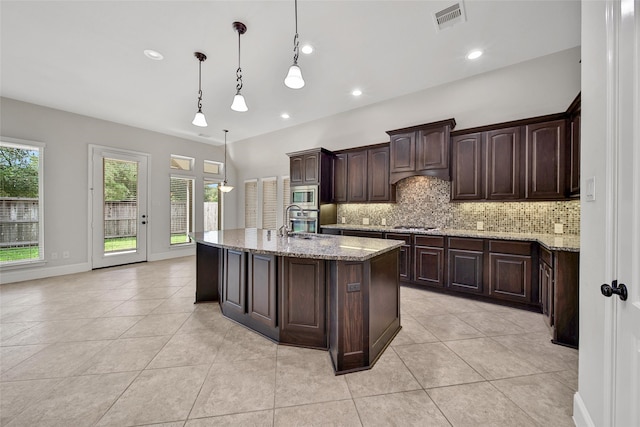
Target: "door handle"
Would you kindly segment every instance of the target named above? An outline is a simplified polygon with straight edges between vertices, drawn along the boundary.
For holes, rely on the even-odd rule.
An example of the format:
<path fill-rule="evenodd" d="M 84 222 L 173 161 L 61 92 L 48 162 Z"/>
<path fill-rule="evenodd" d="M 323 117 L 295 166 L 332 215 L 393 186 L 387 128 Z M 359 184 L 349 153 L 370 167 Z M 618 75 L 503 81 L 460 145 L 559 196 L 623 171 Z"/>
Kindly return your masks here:
<path fill-rule="evenodd" d="M 606 297 L 610 297 L 614 294 L 618 295 L 621 300 L 623 301 L 627 300 L 628 296 L 628 292 L 627 287 L 623 284 L 618 285 L 617 280 L 614 280 L 611 285 L 605 284 L 601 285 L 601 293 Z"/>

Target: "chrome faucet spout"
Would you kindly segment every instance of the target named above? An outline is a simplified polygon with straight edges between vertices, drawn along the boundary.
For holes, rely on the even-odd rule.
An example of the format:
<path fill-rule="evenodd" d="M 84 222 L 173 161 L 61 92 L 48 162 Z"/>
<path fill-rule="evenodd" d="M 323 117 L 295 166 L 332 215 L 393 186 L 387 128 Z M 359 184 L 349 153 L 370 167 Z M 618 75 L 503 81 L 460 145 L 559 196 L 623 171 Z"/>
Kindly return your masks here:
<path fill-rule="evenodd" d="M 303 210 L 301 207 L 295 204 L 290 204 L 285 208 L 283 216 L 283 220 L 284 224 L 280 227 L 278 231 L 278 235 L 282 237 L 290 235 L 291 231 L 290 226 L 289 228 L 290 219 L 289 217 L 291 208 L 294 208 L 301 211 Z"/>

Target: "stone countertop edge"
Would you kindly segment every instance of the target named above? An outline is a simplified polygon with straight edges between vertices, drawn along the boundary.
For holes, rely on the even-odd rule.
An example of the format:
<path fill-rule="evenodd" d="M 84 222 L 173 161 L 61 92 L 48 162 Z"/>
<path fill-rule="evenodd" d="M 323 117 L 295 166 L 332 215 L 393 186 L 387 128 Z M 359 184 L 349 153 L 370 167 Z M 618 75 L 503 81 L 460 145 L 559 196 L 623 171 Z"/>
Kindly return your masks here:
<path fill-rule="evenodd" d="M 332 224 L 330 225 L 322 225 L 321 228 L 343 230 L 366 231 L 375 231 L 391 233 L 428 235 L 458 237 L 482 238 L 506 240 L 534 241 L 539 243 L 547 249 L 554 251 L 580 252 L 580 235 L 558 234 L 522 233 L 512 232 L 481 231 L 475 230 L 446 229 L 417 230 L 415 229 L 396 229 L 390 226 L 363 225 L 343 224 Z"/>
<path fill-rule="evenodd" d="M 400 240 L 374 239 L 358 237 L 314 234 L 311 239 L 292 237 L 287 238 L 277 237 L 277 230 L 268 230 L 249 228 L 217 231 L 190 233 L 191 237 L 198 243 L 220 248 L 229 249 L 259 254 L 289 257 L 345 261 L 365 261 L 400 247 L 406 242 Z"/>

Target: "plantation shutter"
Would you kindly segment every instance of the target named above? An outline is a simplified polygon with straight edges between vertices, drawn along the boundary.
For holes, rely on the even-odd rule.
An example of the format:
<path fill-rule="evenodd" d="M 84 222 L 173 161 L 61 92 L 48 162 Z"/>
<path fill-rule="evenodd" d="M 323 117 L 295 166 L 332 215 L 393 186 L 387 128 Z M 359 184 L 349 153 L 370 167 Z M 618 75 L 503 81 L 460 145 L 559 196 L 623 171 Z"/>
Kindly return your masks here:
<path fill-rule="evenodd" d="M 257 180 L 251 180 L 249 181 L 245 181 L 245 228 L 257 228 Z"/>
<path fill-rule="evenodd" d="M 264 178 L 263 181 L 262 214 L 262 229 L 277 229 L 277 177 L 272 178 Z"/>

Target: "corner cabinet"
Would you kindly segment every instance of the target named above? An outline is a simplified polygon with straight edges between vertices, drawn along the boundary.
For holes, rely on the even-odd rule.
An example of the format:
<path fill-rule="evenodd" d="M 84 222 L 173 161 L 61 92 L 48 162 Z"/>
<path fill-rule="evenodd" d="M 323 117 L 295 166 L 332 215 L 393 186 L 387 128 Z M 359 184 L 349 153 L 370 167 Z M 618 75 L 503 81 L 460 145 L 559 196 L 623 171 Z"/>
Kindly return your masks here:
<path fill-rule="evenodd" d="M 449 149 L 450 141 L 450 132 L 455 126 L 455 119 L 450 119 L 402 129 L 387 131 L 390 137 L 390 182 L 394 184 L 405 177 L 420 175 L 433 176 L 450 181 L 450 170 L 449 166 L 450 160 Z"/>

